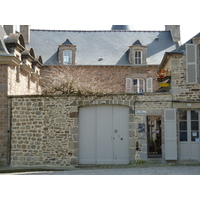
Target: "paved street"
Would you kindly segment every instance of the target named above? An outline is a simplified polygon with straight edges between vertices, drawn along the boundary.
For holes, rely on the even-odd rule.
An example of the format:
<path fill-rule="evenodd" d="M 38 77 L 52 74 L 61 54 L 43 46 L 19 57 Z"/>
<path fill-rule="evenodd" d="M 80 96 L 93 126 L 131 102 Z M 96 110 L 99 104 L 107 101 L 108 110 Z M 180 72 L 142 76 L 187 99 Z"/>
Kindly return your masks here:
<path fill-rule="evenodd" d="M 97 168 L 83 169 L 75 168 L 68 171 L 53 171 L 29 172 L 25 172 L 9 173 L 9 175 L 200 175 L 200 166 L 160 166 L 152 167 L 154 166 L 148 167 L 142 167 L 136 166 L 138 167 L 126 168 L 113 168 L 105 169 L 107 168 L 95 169 Z M 8 175 L 8 173 L 4 173 L 4 175 Z"/>

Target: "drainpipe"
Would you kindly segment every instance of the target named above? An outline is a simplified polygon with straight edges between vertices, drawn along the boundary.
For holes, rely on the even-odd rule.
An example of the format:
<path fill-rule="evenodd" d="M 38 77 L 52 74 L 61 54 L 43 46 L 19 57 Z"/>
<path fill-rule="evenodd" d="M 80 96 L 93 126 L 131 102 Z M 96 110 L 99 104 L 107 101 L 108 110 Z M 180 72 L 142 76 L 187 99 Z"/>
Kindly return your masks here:
<path fill-rule="evenodd" d="M 6 97 L 8 98 L 8 131 L 7 129 L 8 138 L 7 145 L 8 143 L 7 152 L 8 152 L 7 159 L 7 165 L 9 166 L 11 163 L 11 135 L 12 119 L 12 109 L 11 102 L 12 102 L 10 97 Z"/>

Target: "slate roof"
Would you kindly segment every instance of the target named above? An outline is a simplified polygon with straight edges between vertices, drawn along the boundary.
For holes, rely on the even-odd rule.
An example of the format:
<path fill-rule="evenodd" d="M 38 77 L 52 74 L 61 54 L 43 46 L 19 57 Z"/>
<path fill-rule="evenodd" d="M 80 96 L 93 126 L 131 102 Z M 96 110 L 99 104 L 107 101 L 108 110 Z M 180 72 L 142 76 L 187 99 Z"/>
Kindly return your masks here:
<path fill-rule="evenodd" d="M 72 45 L 72 44 L 69 40 L 68 38 L 62 45 Z"/>
<path fill-rule="evenodd" d="M 8 52 L 6 47 L 5 44 L 4 40 L 7 35 L 6 34 L 1 24 L 0 27 L 0 56 L 7 55 L 9 55 L 9 52 Z"/>
<path fill-rule="evenodd" d="M 142 45 L 140 41 L 138 40 L 136 41 L 131 45 L 133 46 Z"/>
<path fill-rule="evenodd" d="M 42 56 L 44 65 L 58 65 L 58 46 L 64 43 L 67 39 L 74 45 L 76 45 L 76 65 L 131 65 L 128 58 L 129 46 L 131 46 L 135 41 L 139 40 L 143 46 L 147 46 L 147 65 L 159 65 L 162 59 L 165 52 L 169 52 L 174 50 L 178 47 L 178 43 L 174 43 L 172 39 L 170 31 L 131 31 L 129 30 L 125 31 L 121 30 L 117 31 L 74 31 L 50 30 L 37 30 L 31 29 L 31 33 L 30 46 L 34 49 L 35 53 Z"/>

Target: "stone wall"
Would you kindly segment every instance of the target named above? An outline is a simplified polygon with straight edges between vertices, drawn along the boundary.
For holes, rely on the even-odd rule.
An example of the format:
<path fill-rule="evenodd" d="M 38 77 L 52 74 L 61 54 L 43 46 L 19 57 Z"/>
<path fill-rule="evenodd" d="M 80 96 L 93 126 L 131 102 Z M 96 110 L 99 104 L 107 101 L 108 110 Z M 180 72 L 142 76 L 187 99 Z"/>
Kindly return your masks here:
<path fill-rule="evenodd" d="M 171 68 L 172 84 L 171 82 L 173 100 L 183 102 L 199 102 L 200 96 L 200 84 L 186 84 L 186 58 L 183 54 L 183 56 L 173 56 L 173 58 L 171 58 Z"/>
<path fill-rule="evenodd" d="M 8 95 L 25 95 L 40 94 L 41 92 L 41 87 L 39 83 L 39 75 L 38 77 L 34 77 L 34 73 L 28 72 L 27 72 L 24 70 L 22 70 L 22 67 L 18 66 L 9 66 L 8 69 Z M 36 74 L 35 76 L 37 76 Z"/>
<path fill-rule="evenodd" d="M 12 145 L 11 150 L 11 166 L 55 166 L 78 165 L 79 125 L 78 119 L 79 113 L 79 108 L 83 106 L 98 105 L 104 104 L 109 105 L 123 105 L 129 107 L 129 152 L 130 162 L 134 162 L 136 160 L 147 160 L 147 133 L 139 133 L 138 128 L 139 123 L 146 123 L 146 115 L 140 115 L 136 114 L 137 110 L 146 110 L 147 115 L 159 115 L 163 116 L 164 108 L 171 108 L 171 95 L 166 93 L 159 94 L 151 93 L 153 94 L 139 95 L 114 95 L 92 96 L 40 96 L 17 96 L 11 97 L 12 109 L 12 136 L 11 141 Z M 136 151 L 136 141 L 139 145 L 139 149 Z"/>
<path fill-rule="evenodd" d="M 8 130 L 9 126 L 8 121 L 8 112 L 9 112 L 8 108 L 9 102 L 8 104 L 7 91 L 7 66 L 5 65 L 0 65 L 0 165 L 7 165 L 9 161 L 9 140 L 9 134 Z"/>

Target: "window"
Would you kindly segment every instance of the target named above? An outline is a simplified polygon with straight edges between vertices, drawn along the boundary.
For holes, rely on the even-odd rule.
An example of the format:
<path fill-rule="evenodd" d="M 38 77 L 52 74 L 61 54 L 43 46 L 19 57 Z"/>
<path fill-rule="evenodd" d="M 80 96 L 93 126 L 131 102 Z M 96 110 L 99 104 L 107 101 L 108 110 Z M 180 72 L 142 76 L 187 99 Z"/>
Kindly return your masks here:
<path fill-rule="evenodd" d="M 63 63 L 64 65 L 68 65 L 72 64 L 72 51 L 68 50 L 64 50 L 66 51 L 63 51 Z"/>
<path fill-rule="evenodd" d="M 192 142 L 199 141 L 199 111 L 194 110 L 188 111 L 184 111 L 180 110 L 179 113 L 179 139 L 181 142 L 192 141 Z"/>
<path fill-rule="evenodd" d="M 142 51 L 135 51 L 134 54 L 134 64 L 137 64 L 135 65 L 139 64 L 138 65 L 141 64 L 142 64 Z"/>
<path fill-rule="evenodd" d="M 144 80 L 142 79 L 133 79 L 133 92 L 136 93 L 141 93 L 145 92 L 145 88 L 144 85 L 145 87 Z"/>
<path fill-rule="evenodd" d="M 126 93 L 142 93 L 146 91 L 147 92 L 153 92 L 153 79 L 151 78 L 147 78 L 146 80 L 141 78 L 126 78 Z M 146 81 L 146 86 L 145 84 Z"/>

